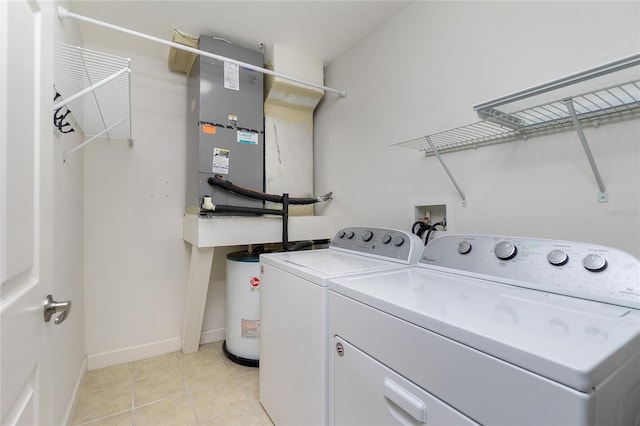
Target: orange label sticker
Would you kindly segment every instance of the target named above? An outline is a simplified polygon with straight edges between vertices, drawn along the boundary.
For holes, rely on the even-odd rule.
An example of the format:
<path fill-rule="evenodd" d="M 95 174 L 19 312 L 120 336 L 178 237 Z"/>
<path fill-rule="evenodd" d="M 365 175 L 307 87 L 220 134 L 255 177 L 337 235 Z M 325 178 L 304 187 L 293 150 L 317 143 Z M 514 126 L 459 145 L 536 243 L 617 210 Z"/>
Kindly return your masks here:
<path fill-rule="evenodd" d="M 215 134 L 216 132 L 216 126 L 208 124 L 204 124 L 203 123 L 202 128 L 203 133 L 208 134 Z"/>

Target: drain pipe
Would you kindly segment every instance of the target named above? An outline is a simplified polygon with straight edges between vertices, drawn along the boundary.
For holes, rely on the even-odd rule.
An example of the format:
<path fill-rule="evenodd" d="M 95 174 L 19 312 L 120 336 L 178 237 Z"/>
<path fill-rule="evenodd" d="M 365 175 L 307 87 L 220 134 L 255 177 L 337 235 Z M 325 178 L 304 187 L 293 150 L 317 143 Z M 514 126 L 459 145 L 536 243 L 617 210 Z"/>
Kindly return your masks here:
<path fill-rule="evenodd" d="M 264 214 L 277 215 L 282 216 L 282 243 L 284 251 L 288 251 L 289 244 L 288 237 L 288 225 L 289 215 L 288 211 L 289 205 L 289 198 L 286 192 L 282 197 L 282 210 L 277 210 L 273 209 L 226 205 L 216 205 L 212 204 L 207 207 L 209 211 L 236 213 Z"/>
<path fill-rule="evenodd" d="M 260 192 L 247 188 L 239 186 L 218 177 L 211 177 L 207 180 L 210 185 L 219 187 L 230 192 L 234 192 L 242 196 L 255 199 L 274 202 L 282 204 L 282 209 L 280 210 L 239 206 L 221 205 L 214 205 L 211 201 L 211 197 L 206 197 L 202 207 L 205 210 L 210 211 L 278 215 L 282 216 L 282 243 L 284 252 L 289 251 L 288 231 L 289 209 L 289 204 L 310 204 L 322 201 L 326 201 L 333 198 L 333 193 L 330 192 L 320 197 L 296 198 L 289 198 L 289 193 L 283 193 L 283 196 Z"/>
<path fill-rule="evenodd" d="M 283 224 L 282 229 L 282 237 L 283 251 L 289 251 L 288 243 L 288 229 L 289 207 L 289 198 L 288 193 L 284 193 L 282 197 Z"/>

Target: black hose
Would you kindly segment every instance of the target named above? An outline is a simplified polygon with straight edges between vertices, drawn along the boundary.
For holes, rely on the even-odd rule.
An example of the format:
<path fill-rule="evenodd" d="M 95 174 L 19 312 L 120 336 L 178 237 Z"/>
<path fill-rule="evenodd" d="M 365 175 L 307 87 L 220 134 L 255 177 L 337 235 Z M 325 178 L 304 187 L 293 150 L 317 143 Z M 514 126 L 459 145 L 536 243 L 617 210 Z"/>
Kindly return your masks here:
<path fill-rule="evenodd" d="M 425 247 L 428 243 L 429 237 L 431 233 L 434 229 L 436 225 L 432 225 L 422 222 L 424 221 L 418 221 L 413 224 L 412 228 L 412 232 L 424 241 Z M 425 232 L 427 232 L 426 238 L 422 238 Z"/>
<path fill-rule="evenodd" d="M 290 247 L 290 251 L 297 251 L 312 246 L 316 243 L 312 240 L 303 240 L 305 241 L 300 241 L 296 243 Z"/>
<path fill-rule="evenodd" d="M 416 228 L 417 226 L 421 226 L 425 225 L 425 222 L 421 220 L 414 222 L 414 224 L 412 226 L 412 233 L 418 235 L 418 231 Z"/>
<path fill-rule="evenodd" d="M 274 194 L 269 194 L 260 192 L 234 184 L 233 183 L 218 177 L 211 177 L 207 179 L 210 185 L 219 187 L 231 192 L 250 198 L 258 199 L 278 203 L 283 203 L 283 196 Z M 326 201 L 333 198 L 332 191 L 320 197 L 290 198 L 288 203 L 298 205 L 311 204 L 322 201 Z"/>
<path fill-rule="evenodd" d="M 321 240 L 307 240 L 299 241 L 291 246 L 289 247 L 289 251 L 296 251 L 300 250 L 317 245 L 322 244 L 329 244 L 331 240 L 327 239 L 323 239 Z"/>
<path fill-rule="evenodd" d="M 288 193 L 284 193 L 282 197 L 282 210 L 283 214 L 282 235 L 282 239 L 283 249 L 285 252 L 289 250 L 288 245 L 289 244 L 288 237 L 288 224 L 289 212 L 288 214 L 289 206 L 289 198 Z"/>
<path fill-rule="evenodd" d="M 227 212 L 244 213 L 259 214 L 284 215 L 282 210 L 269 209 L 263 208 L 258 208 L 241 206 L 221 205 L 216 204 L 211 211 L 220 212 Z"/>
<path fill-rule="evenodd" d="M 428 229 L 425 239 L 425 247 L 428 244 L 431 233 L 435 230 L 435 226 L 437 225 L 434 225 L 429 228 L 431 229 Z"/>
<path fill-rule="evenodd" d="M 428 237 L 433 229 L 434 229 L 435 225 L 430 225 L 422 222 L 416 222 L 412 228 L 414 234 L 415 234 L 422 239 L 423 239 L 423 234 L 428 231 L 427 238 L 423 240 L 426 246 L 428 242 Z M 415 226 L 419 223 L 420 223 L 419 229 L 415 230 Z"/>
<path fill-rule="evenodd" d="M 446 217 L 443 220 L 437 223 L 431 225 L 427 224 L 422 221 L 415 222 L 412 226 L 412 232 L 422 239 L 423 239 L 423 235 L 426 230 L 426 235 L 424 241 L 425 247 L 428 243 L 431 235 L 433 231 L 435 231 L 437 226 L 441 226 L 444 229 L 446 226 Z"/>
<path fill-rule="evenodd" d="M 253 256 L 258 256 L 263 253 L 265 252 L 265 247 L 262 245 L 257 245 L 259 246 L 255 246 L 249 253 Z"/>

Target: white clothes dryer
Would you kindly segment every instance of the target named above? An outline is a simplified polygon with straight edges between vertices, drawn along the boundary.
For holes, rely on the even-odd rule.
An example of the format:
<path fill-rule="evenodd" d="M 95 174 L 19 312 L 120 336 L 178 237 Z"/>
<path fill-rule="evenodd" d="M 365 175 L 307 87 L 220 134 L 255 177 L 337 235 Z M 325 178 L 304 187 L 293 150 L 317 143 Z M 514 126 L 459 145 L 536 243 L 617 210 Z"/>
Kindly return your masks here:
<path fill-rule="evenodd" d="M 640 425 L 640 267 L 637 259 L 616 249 L 583 243 L 525 238 L 467 235 L 447 235 L 429 242 L 417 267 L 331 280 L 329 302 L 330 333 L 333 347 L 330 359 L 330 424 L 347 425 L 437 424 L 542 425 Z"/>
<path fill-rule="evenodd" d="M 327 249 L 264 254 L 260 256 L 261 283 L 260 382 L 260 402 L 276 425 L 325 425 L 328 421 L 328 368 L 329 360 L 327 305 L 328 299 L 328 283 L 331 278 L 403 268 L 416 264 L 424 247 L 423 242 L 415 235 L 400 230 L 358 227 L 350 227 L 341 230 L 335 235 Z"/>

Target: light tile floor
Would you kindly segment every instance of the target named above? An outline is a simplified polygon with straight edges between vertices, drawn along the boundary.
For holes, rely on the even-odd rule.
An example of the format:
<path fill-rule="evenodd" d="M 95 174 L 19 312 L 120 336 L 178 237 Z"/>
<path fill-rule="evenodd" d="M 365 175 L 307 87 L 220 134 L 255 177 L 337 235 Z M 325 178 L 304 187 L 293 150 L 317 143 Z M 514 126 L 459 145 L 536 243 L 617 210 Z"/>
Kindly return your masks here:
<path fill-rule="evenodd" d="M 274 425 L 258 402 L 259 390 L 259 374 L 257 368 L 245 367 L 229 361 L 222 352 L 222 341 L 201 346 L 198 352 L 185 354 L 180 351 L 148 359 L 87 372 L 81 391 L 73 425 L 88 425 L 92 426 L 119 425 L 137 426 L 141 425 L 168 426 L 225 425 Z"/>

